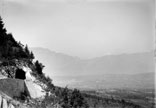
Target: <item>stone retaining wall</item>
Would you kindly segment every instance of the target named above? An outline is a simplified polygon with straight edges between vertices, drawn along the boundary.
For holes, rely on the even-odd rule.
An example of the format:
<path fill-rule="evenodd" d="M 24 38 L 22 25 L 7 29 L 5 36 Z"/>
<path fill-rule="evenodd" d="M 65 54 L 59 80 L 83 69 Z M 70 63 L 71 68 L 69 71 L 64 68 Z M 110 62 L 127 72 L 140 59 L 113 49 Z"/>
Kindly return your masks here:
<path fill-rule="evenodd" d="M 16 79 L 7 78 L 5 79 L 0 79 L 0 91 L 13 98 L 17 97 L 21 97 L 22 92 L 23 93 L 27 93 L 28 96 L 29 94 L 26 87 L 24 80 Z"/>

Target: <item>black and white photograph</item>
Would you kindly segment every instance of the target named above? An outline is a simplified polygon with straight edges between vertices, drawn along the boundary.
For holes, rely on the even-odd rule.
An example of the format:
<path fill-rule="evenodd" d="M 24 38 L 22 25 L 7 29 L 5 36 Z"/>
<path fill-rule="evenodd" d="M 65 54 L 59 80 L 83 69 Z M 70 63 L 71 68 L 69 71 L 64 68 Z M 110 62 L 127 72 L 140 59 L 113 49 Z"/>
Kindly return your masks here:
<path fill-rule="evenodd" d="M 156 108 L 156 99 L 155 95 L 156 91 L 155 86 L 156 86 L 155 81 L 156 76 L 155 72 L 156 60 L 156 22 L 155 0 L 0 0 L 0 108 Z"/>

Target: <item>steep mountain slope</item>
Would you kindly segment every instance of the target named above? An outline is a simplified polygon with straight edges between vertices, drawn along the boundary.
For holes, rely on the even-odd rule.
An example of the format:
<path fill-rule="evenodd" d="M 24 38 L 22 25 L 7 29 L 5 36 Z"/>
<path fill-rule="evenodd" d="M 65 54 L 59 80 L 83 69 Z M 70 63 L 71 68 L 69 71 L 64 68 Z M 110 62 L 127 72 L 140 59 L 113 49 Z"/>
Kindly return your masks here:
<path fill-rule="evenodd" d="M 4 27 L 4 24 L 0 16 L 0 76 L 2 76 L 0 79 L 1 86 L 0 87 L 0 92 L 1 94 L 1 92 L 6 95 L 14 101 L 15 99 L 20 104 L 16 105 L 15 105 L 5 98 L 1 97 L 2 95 L 0 94 L 0 104 L 0 108 L 52 108 L 50 107 L 57 108 L 74 108 L 72 107 L 78 108 L 76 107 L 83 108 L 88 108 L 87 105 L 86 101 L 79 90 L 75 89 L 76 90 L 70 90 L 66 88 L 57 87 L 52 84 L 52 80 L 50 77 L 46 76 L 43 72 L 44 65 L 37 60 L 36 62 L 34 59 L 34 55 L 29 49 L 27 45 L 26 46 L 15 40 L 12 34 L 8 33 Z"/>

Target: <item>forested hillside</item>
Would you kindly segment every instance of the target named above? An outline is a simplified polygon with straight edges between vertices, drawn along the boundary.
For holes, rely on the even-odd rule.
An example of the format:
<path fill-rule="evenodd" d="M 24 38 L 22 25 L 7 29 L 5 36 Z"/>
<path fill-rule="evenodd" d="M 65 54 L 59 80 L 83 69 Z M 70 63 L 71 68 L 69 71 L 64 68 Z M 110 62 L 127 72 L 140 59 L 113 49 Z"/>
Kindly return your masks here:
<path fill-rule="evenodd" d="M 42 84 L 41 86 L 44 91 L 46 94 L 44 97 L 36 99 L 34 99 L 26 95 L 25 93 L 21 94 L 21 97 L 14 97 L 14 99 L 20 101 L 21 103 L 26 102 L 26 106 L 29 108 L 49 108 L 53 107 L 53 108 L 57 107 L 62 108 L 78 108 L 76 107 L 82 108 L 86 108 L 88 107 L 87 103 L 82 95 L 79 90 L 75 89 L 74 90 L 70 90 L 66 87 L 67 88 L 62 88 L 54 86 L 52 83 L 52 79 L 45 75 L 42 71 L 45 66 L 37 60 L 36 61 L 34 60 L 35 56 L 34 56 L 33 52 L 30 51 L 27 45 L 23 45 L 21 42 L 17 42 L 14 38 L 12 34 L 7 32 L 6 28 L 4 26 L 4 21 L 3 23 L 1 16 L 0 19 L 0 74 L 4 76 L 9 78 L 13 78 L 13 79 L 17 77 L 15 73 L 17 72 L 17 70 L 22 68 L 25 67 L 33 72 L 30 74 L 35 78 L 38 83 Z"/>

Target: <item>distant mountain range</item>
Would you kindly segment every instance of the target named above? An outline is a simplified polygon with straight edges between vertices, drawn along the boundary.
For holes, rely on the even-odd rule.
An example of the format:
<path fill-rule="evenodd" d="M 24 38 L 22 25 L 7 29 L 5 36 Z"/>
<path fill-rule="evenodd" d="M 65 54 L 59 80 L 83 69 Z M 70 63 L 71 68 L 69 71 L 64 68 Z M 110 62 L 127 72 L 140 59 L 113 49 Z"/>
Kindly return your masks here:
<path fill-rule="evenodd" d="M 102 85 L 102 84 L 107 82 L 108 87 L 111 87 L 112 84 L 114 88 L 116 83 L 120 85 L 125 86 L 120 82 L 124 82 L 123 84 L 129 84 L 132 88 L 132 84 L 136 88 L 137 84 L 141 85 L 145 80 L 146 84 L 144 84 L 145 88 L 147 84 L 149 86 L 148 87 L 153 85 L 154 81 L 154 60 L 153 53 L 151 52 L 138 53 L 130 54 L 110 55 L 106 55 L 106 56 L 89 59 L 84 60 L 77 57 L 70 56 L 62 53 L 57 53 L 48 49 L 42 48 L 31 48 L 31 49 L 35 55 L 36 59 L 40 60 L 46 67 L 45 66 L 44 72 L 55 80 L 53 82 L 62 81 L 61 83 L 62 85 L 66 85 L 70 84 L 74 86 L 75 84 L 78 85 L 78 82 L 81 86 L 83 84 L 93 86 L 89 84 L 86 83 L 88 82 L 92 83 L 95 87 L 95 82 L 97 81 L 98 83 Z M 83 82 L 82 84 L 79 82 Z"/>
<path fill-rule="evenodd" d="M 45 66 L 45 71 L 48 75 L 57 76 L 64 76 L 91 75 L 110 74 L 134 74 L 143 73 L 154 72 L 154 63 L 153 54 L 152 52 L 138 53 L 130 54 L 110 55 L 105 56 L 91 59 L 85 60 L 81 59 L 77 57 L 70 56 L 62 53 L 57 53 L 53 51 L 47 50 L 49 49 L 39 48 L 32 48 L 30 49 L 34 52 L 36 59 L 39 59 L 46 67 Z"/>

